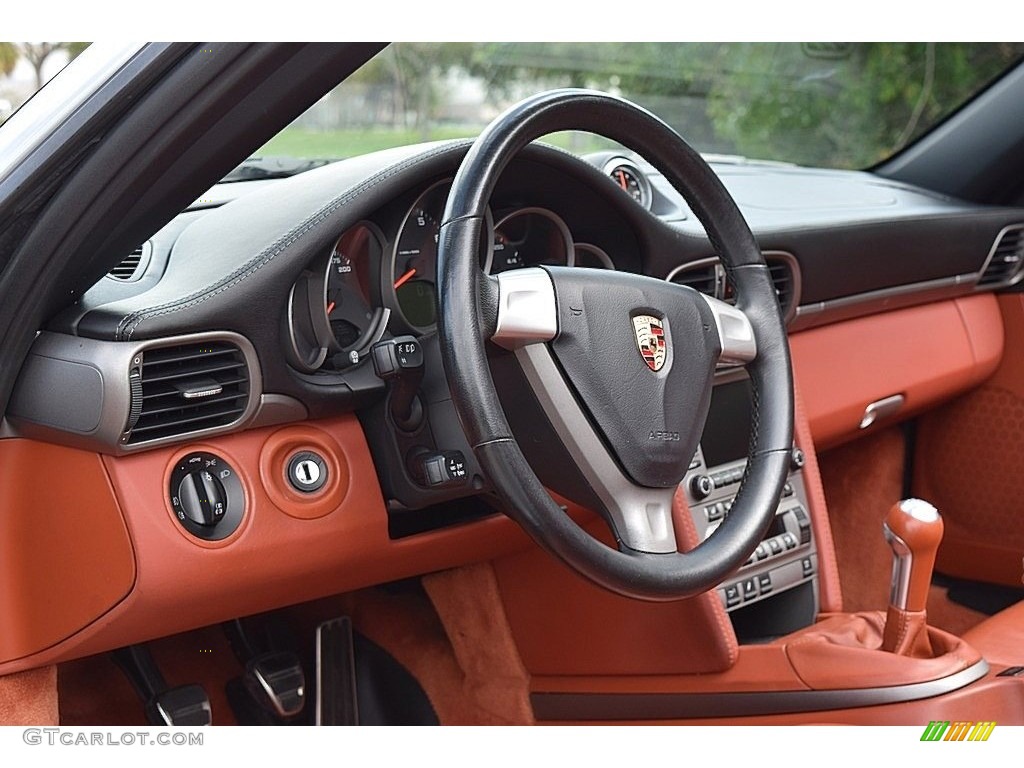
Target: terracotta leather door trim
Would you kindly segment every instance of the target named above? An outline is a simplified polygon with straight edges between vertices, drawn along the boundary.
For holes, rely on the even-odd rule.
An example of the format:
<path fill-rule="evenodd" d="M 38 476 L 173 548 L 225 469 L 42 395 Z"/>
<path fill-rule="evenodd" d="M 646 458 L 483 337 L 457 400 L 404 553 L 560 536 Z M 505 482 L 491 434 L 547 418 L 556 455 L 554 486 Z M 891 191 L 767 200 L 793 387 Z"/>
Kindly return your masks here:
<path fill-rule="evenodd" d="M 800 383 L 811 431 L 820 451 L 863 433 L 859 426 L 867 404 L 899 393 L 906 399 L 899 413 L 888 419 L 880 419 L 870 430 L 917 413 L 981 383 L 997 369 L 1003 351 L 1003 328 L 995 295 L 979 295 L 869 316 L 793 334 L 790 339 L 795 376 Z"/>
<path fill-rule="evenodd" d="M 126 525 L 99 456 L 94 453 L 28 440 L 0 440 L 0 465 L 3 469 L 0 500 L 0 663 L 20 658 L 55 645 L 108 612 L 129 593 L 136 578 L 135 560 Z"/>

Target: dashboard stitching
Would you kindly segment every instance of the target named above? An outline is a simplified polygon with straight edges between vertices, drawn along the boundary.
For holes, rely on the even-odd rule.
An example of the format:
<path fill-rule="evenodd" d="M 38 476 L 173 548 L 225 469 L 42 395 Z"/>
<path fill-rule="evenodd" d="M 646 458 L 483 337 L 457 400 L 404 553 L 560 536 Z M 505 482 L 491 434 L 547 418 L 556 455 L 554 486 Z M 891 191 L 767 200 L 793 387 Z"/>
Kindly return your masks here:
<path fill-rule="evenodd" d="M 368 181 L 348 190 L 330 202 L 222 281 L 219 285 L 210 286 L 181 300 L 161 306 L 131 313 L 120 321 L 115 337 L 120 340 L 129 340 L 140 324 L 146 320 L 190 308 L 216 296 L 254 274 L 272 261 L 303 236 L 320 224 L 340 207 L 368 192 L 378 185 L 407 168 L 434 157 L 452 152 L 468 146 L 469 142 L 462 140 L 448 143 L 427 152 L 421 153 L 395 164 L 371 177 Z"/>

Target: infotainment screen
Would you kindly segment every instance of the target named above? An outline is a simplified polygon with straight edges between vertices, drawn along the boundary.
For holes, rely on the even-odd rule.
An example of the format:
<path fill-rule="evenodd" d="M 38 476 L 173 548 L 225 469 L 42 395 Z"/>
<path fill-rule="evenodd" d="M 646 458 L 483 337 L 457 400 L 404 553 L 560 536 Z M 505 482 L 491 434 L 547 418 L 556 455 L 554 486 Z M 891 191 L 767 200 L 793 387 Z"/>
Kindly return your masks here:
<path fill-rule="evenodd" d="M 751 424 L 750 384 L 748 378 L 714 387 L 708 416 L 701 441 L 705 462 L 708 468 L 745 458 L 748 454 Z"/>

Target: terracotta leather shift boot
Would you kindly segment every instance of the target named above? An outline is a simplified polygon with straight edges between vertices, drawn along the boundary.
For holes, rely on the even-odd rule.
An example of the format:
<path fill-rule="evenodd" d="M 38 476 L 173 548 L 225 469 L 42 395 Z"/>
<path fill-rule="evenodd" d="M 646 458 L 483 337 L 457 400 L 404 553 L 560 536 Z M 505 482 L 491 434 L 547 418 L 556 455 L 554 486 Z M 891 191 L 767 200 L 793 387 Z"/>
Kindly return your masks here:
<path fill-rule="evenodd" d="M 882 646 L 883 650 L 899 655 L 917 658 L 933 658 L 934 654 L 927 630 L 927 618 L 926 611 L 907 611 L 890 605 L 887 610 Z"/>

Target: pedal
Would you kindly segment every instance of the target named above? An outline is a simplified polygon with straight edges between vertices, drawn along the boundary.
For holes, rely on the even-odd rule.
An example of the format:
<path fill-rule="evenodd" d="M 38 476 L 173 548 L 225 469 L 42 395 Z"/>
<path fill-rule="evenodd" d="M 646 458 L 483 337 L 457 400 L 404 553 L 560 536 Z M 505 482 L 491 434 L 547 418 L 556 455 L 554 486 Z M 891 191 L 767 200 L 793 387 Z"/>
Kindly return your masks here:
<path fill-rule="evenodd" d="M 194 726 L 210 725 L 212 721 L 212 709 L 206 691 L 198 684 L 169 687 L 149 651 L 144 645 L 133 645 L 113 651 L 113 660 L 122 670 L 143 702 L 147 719 L 150 725 Z"/>
<path fill-rule="evenodd" d="M 290 652 L 274 652 L 261 655 L 247 662 L 244 680 L 246 689 L 255 700 L 281 718 L 295 717 L 302 712 L 305 701 L 305 676 L 298 656 Z"/>
<path fill-rule="evenodd" d="M 271 615 L 261 615 L 232 620 L 223 625 L 230 646 L 245 670 L 240 678 L 229 681 L 227 691 L 229 703 L 240 725 L 293 725 L 308 724 L 311 719 L 301 717 L 307 695 L 306 677 L 299 655 L 292 650 L 298 646 L 286 623 Z"/>
<path fill-rule="evenodd" d="M 209 699 L 202 686 L 193 684 L 171 688 L 155 696 L 146 706 L 147 717 L 151 724 L 174 726 L 206 726 L 212 724 L 212 711 Z"/>
<path fill-rule="evenodd" d="M 317 695 L 315 724 L 319 726 L 340 725 L 359 725 L 359 716 L 356 683 L 353 628 L 350 618 L 346 616 L 319 624 L 316 635 L 316 657 Z"/>

